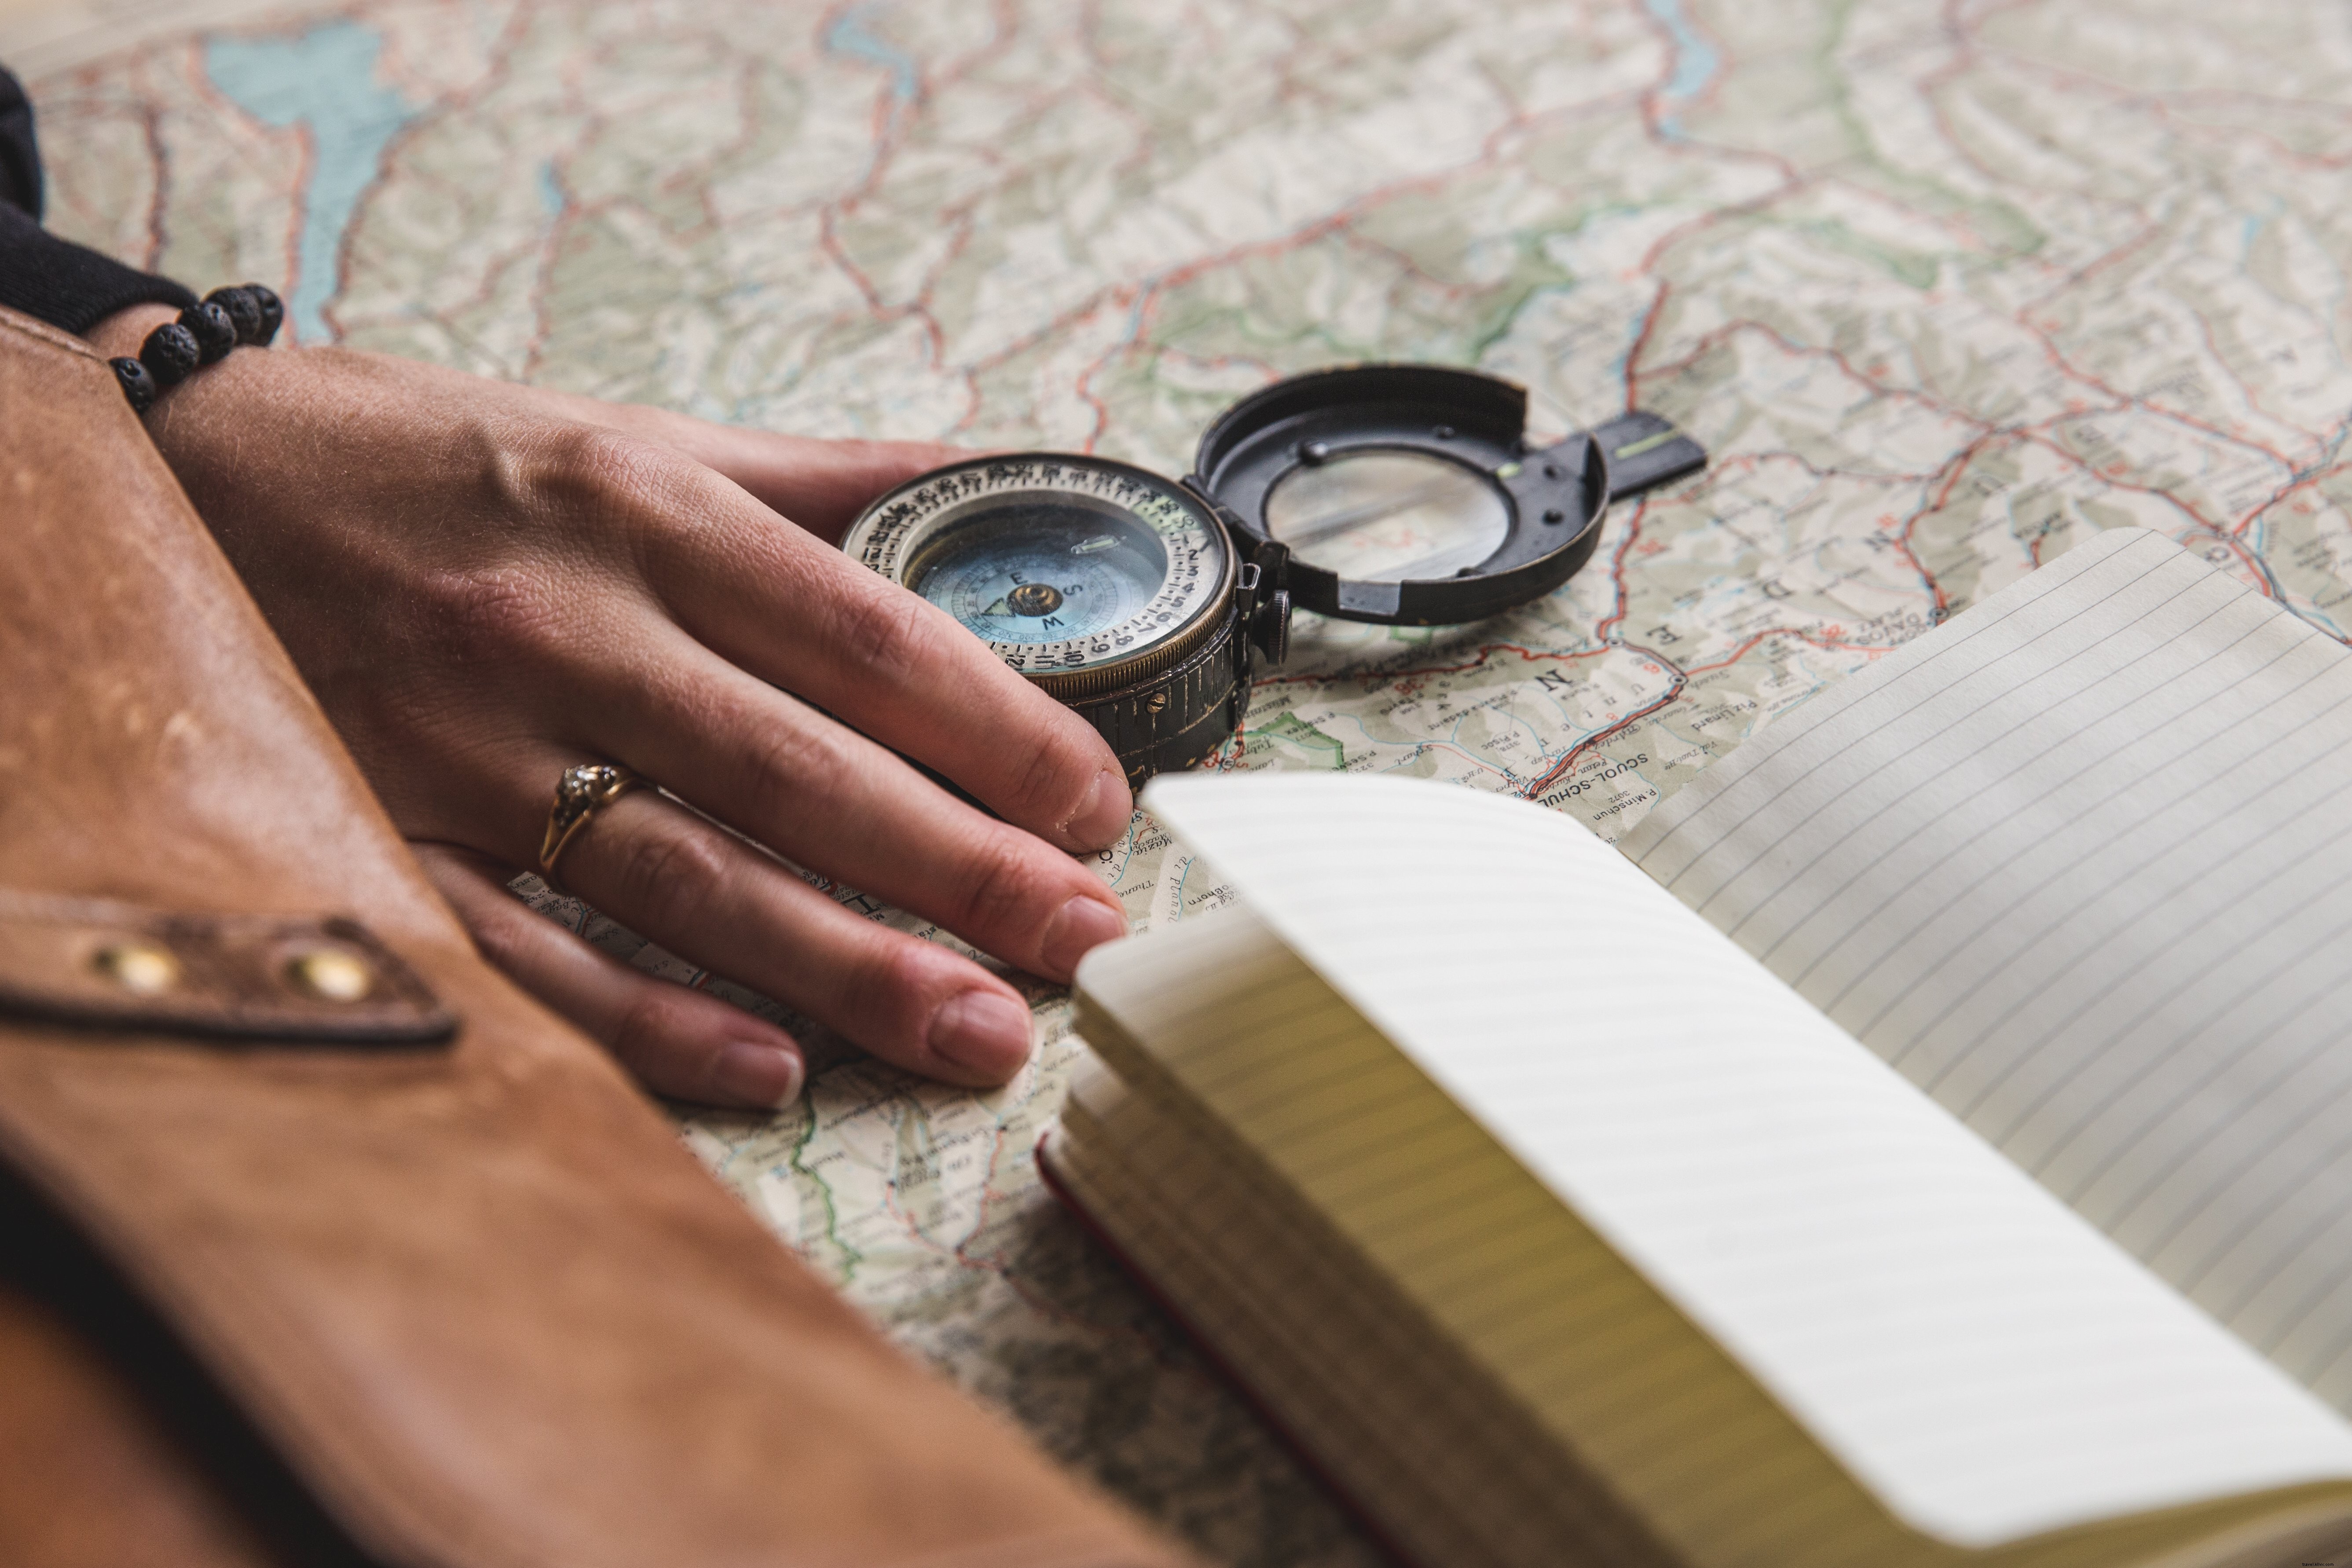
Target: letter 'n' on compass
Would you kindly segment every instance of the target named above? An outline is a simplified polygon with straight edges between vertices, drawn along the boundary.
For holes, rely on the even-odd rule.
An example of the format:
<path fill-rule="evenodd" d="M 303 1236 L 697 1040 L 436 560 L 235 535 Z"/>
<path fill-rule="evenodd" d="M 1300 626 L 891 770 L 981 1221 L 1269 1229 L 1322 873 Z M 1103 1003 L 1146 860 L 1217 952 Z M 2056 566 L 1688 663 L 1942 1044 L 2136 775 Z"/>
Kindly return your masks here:
<path fill-rule="evenodd" d="M 1255 652 L 1279 665 L 1286 650 L 1292 604 L 1340 618 L 1422 626 L 1477 620 L 1553 591 L 1591 555 L 1609 501 L 1702 468 L 1706 453 L 1663 418 L 1638 411 L 1540 449 L 1525 440 L 1525 390 L 1476 372 L 1418 365 L 1365 365 L 1304 374 L 1271 385 L 1226 411 L 1202 438 L 1194 474 L 1181 482 L 1097 455 L 1042 453 L 974 458 L 924 474 L 874 501 L 845 534 L 845 552 L 949 612 L 1007 663 L 1097 726 L 1134 782 L 1200 762 L 1241 728 Z"/>

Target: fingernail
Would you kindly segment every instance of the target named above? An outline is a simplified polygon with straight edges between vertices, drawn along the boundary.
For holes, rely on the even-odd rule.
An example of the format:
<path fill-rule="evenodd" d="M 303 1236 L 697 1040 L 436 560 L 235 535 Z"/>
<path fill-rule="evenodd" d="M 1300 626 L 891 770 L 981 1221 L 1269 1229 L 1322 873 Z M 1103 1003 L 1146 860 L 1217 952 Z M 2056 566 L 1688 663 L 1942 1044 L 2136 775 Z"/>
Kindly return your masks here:
<path fill-rule="evenodd" d="M 1081 895 L 1072 897 L 1048 923 L 1041 946 L 1041 955 L 1048 978 L 1068 980 L 1083 955 L 1092 948 L 1127 934 L 1126 920 L 1118 910 L 1097 900 Z"/>
<path fill-rule="evenodd" d="M 1098 848 L 1115 842 L 1125 830 L 1132 816 L 1132 795 L 1120 773 L 1106 769 L 1098 773 L 1087 803 L 1068 823 L 1066 830 L 1081 847 Z"/>
<path fill-rule="evenodd" d="M 782 1109 L 797 1099 L 803 1084 L 803 1064 L 796 1053 L 763 1042 L 736 1041 L 725 1045 L 710 1069 L 709 1080 L 714 1094 L 738 1103 Z"/>
<path fill-rule="evenodd" d="M 927 1039 L 930 1048 L 943 1058 L 994 1079 L 1008 1077 L 1026 1061 L 1032 1046 L 1032 1018 L 1027 1007 L 994 992 L 971 990 L 950 998 L 934 1015 Z"/>

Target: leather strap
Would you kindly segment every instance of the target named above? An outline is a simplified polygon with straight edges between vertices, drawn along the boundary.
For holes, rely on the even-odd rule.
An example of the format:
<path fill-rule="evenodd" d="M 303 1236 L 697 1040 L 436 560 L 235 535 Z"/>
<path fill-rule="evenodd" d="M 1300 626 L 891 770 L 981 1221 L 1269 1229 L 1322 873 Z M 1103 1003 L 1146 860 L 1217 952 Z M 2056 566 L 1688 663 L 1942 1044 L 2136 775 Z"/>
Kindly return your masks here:
<path fill-rule="evenodd" d="M 0 933 L 11 996 L 49 998 L 0 1018 L 0 1157 L 143 1300 L 339 1528 L 377 1562 L 464 1568 L 718 1568 L 718 1564 L 1173 1564 L 1184 1559 L 1045 1462 L 1015 1433 L 911 1365 L 791 1257 L 698 1167 L 661 1117 L 596 1049 L 488 970 L 430 889 L 129 411 L 106 366 L 81 343 L 23 317 L 0 314 L 0 864 L 22 910 L 107 907 L 123 932 L 191 936 L 195 966 L 219 959 L 211 1014 L 74 1013 L 65 975 L 89 975 L 90 930 L 22 921 Z M 391 974 L 409 1021 L 463 1019 L 453 1041 L 422 1048 L 321 1048 L 332 1007 L 294 1020 L 283 985 L 287 938 L 339 942 Z M 0 1560 L 39 1563 L 4 1536 Z"/>
<path fill-rule="evenodd" d="M 424 1046 L 453 1037 L 457 1023 L 408 966 L 356 921 L 341 917 L 221 915 L 152 910 L 106 900 L 43 897 L 0 888 L 0 1018 L 37 1019 L 99 1029 L 181 1033 L 227 1039 L 306 1041 L 327 1045 Z"/>

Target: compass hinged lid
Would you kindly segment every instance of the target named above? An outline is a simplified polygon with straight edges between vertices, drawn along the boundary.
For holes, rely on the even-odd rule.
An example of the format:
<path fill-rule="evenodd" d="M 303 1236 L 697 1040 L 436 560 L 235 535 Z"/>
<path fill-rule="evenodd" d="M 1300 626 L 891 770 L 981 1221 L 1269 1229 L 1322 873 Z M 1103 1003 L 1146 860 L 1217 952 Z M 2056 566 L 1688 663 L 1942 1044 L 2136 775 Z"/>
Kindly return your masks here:
<path fill-rule="evenodd" d="M 1540 596 L 1561 584 L 1591 555 L 1609 500 L 1703 467 L 1705 452 L 1665 420 L 1640 411 L 1538 449 L 1526 440 L 1527 392 L 1513 383 L 1473 371 L 1433 365 L 1369 364 L 1307 374 L 1276 383 L 1226 410 L 1202 437 L 1192 484 L 1214 500 L 1245 533 L 1287 548 L 1287 587 L 1296 605 L 1342 618 L 1397 624 L 1453 624 L 1482 618 Z"/>

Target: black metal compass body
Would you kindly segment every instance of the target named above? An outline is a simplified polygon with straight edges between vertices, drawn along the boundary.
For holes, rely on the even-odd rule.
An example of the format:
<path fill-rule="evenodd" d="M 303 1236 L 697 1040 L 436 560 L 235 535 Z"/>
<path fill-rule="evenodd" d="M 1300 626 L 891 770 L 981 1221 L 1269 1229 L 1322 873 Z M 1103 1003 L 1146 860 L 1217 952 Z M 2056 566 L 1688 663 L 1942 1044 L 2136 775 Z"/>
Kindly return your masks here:
<path fill-rule="evenodd" d="M 1553 591 L 1590 558 L 1609 501 L 1701 468 L 1706 454 L 1663 418 L 1638 411 L 1538 450 L 1525 441 L 1525 390 L 1480 373 L 1433 366 L 1366 364 L 1280 381 L 1228 409 L 1202 437 L 1193 474 L 1179 483 L 1130 465 L 1090 455 L 1036 454 L 974 458 L 928 473 L 877 500 L 849 528 L 843 548 L 869 567 L 946 609 L 1009 664 L 1094 723 L 1126 765 L 1130 783 L 1200 762 L 1241 727 L 1254 653 L 1282 663 L 1293 604 L 1332 616 L 1394 624 L 1452 624 L 1483 618 Z"/>

